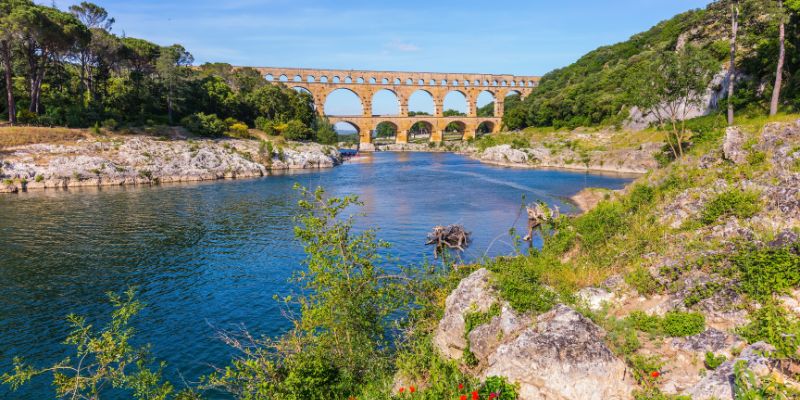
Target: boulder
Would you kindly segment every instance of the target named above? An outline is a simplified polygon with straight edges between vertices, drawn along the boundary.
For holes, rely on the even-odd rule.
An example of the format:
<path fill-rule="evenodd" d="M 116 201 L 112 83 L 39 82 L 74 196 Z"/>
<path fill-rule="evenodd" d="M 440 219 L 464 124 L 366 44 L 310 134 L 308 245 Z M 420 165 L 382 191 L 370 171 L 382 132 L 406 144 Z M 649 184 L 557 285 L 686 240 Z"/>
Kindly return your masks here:
<path fill-rule="evenodd" d="M 502 376 L 519 385 L 521 400 L 556 399 L 607 400 L 631 398 L 632 383 L 626 379 L 626 365 L 613 354 L 603 341 L 604 333 L 600 327 L 567 306 L 559 305 L 550 311 L 538 317 L 536 327 L 526 329 L 513 340 L 500 346 L 488 359 L 488 367 L 482 376 Z"/>
<path fill-rule="evenodd" d="M 490 284 L 490 272 L 484 268 L 474 272 L 460 282 L 457 288 L 446 298 L 444 315 L 434 333 L 433 344 L 443 355 L 451 359 L 460 359 L 467 345 L 465 337 L 465 322 L 464 317 L 467 312 L 487 312 L 497 300 L 495 293 Z"/>
<path fill-rule="evenodd" d="M 716 369 L 709 373 L 685 393 L 690 396 L 694 400 L 734 400 L 734 384 L 735 380 L 734 371 L 734 367 L 737 362 L 742 361 L 746 364 L 749 369 L 759 376 L 765 375 L 771 372 L 770 360 L 762 355 L 775 350 L 773 347 L 763 342 L 758 342 L 744 349 L 739 357 L 725 362 Z"/>
<path fill-rule="evenodd" d="M 727 127 L 723 143 L 723 150 L 724 158 L 736 164 L 743 164 L 747 162 L 748 153 L 744 148 L 746 137 L 739 127 Z"/>
<path fill-rule="evenodd" d="M 501 308 L 500 315 L 492 318 L 489 323 L 480 326 L 475 328 L 469 333 L 468 337 L 470 345 L 470 350 L 480 362 L 485 362 L 501 343 L 511 340 L 518 333 L 529 325 L 531 321 L 527 316 L 523 316 L 516 313 L 509 305 L 505 304 Z"/>
<path fill-rule="evenodd" d="M 602 288 L 588 287 L 577 292 L 576 295 L 579 300 L 592 311 L 598 311 L 602 309 L 605 304 L 610 304 L 615 298 L 614 294 Z"/>
<path fill-rule="evenodd" d="M 520 150 L 514 149 L 509 145 L 505 144 L 488 148 L 480 155 L 480 159 L 486 161 L 500 163 L 523 164 L 527 164 L 528 160 L 528 155 L 524 152 Z"/>

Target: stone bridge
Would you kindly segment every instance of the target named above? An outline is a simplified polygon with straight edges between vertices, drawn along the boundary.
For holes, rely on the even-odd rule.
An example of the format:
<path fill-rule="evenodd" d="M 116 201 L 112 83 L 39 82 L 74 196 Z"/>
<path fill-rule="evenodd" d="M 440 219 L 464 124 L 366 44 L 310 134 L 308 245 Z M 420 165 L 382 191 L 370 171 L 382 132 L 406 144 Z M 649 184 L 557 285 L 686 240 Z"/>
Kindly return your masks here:
<path fill-rule="evenodd" d="M 316 109 L 319 113 L 325 115 L 324 107 L 328 95 L 337 89 L 345 89 L 357 95 L 361 102 L 363 114 L 350 116 L 327 116 L 332 123 L 347 122 L 357 129 L 362 144 L 372 143 L 372 133 L 380 123 L 391 123 L 396 128 L 396 143 L 407 143 L 409 132 L 414 125 L 420 123 L 430 132 L 430 141 L 442 142 L 447 126 L 456 127 L 464 140 L 476 137 L 478 131 L 495 133 L 500 130 L 505 98 L 508 94 L 517 93 L 522 97 L 527 96 L 538 83 L 540 77 L 490 74 L 411 72 L 259 67 L 255 67 L 267 81 L 281 82 L 292 88 L 302 88 L 310 92 L 314 100 Z M 374 115 L 372 108 L 373 95 L 382 90 L 388 90 L 398 98 L 399 108 L 397 115 Z M 433 98 L 434 110 L 432 115 L 409 115 L 408 104 L 410 96 L 418 91 L 424 91 Z M 444 117 L 443 112 L 444 100 L 447 95 L 454 91 L 462 94 L 466 100 L 467 106 L 466 116 Z M 494 97 L 494 117 L 478 117 L 477 112 L 477 98 L 484 90 Z"/>

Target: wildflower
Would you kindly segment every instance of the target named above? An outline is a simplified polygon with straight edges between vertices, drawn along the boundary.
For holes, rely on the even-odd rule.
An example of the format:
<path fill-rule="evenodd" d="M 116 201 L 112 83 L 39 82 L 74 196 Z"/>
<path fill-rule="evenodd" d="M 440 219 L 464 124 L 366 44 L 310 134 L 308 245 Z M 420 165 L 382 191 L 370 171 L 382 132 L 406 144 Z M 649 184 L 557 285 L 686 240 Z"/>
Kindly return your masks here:
<path fill-rule="evenodd" d="M 472 394 L 472 398 L 473 400 L 477 400 L 479 399 L 479 395 L 477 391 L 473 391 Z"/>
<path fill-rule="evenodd" d="M 493 392 L 489 394 L 489 400 L 493 400 L 493 399 L 497 398 L 497 394 Z"/>
<path fill-rule="evenodd" d="M 462 400 L 467 400 L 467 396 L 465 395 L 461 395 L 459 399 Z"/>
<path fill-rule="evenodd" d="M 650 376 L 653 378 L 657 378 L 661 375 L 660 374 L 658 371 L 655 371 L 651 372 Z"/>
<path fill-rule="evenodd" d="M 409 392 L 413 394 L 416 391 L 414 386 L 410 386 L 409 388 Z"/>
<path fill-rule="evenodd" d="M 463 383 L 459 383 L 458 388 L 459 390 L 463 390 L 464 388 L 464 387 Z"/>
<path fill-rule="evenodd" d="M 403 394 L 405 390 L 406 389 L 402 387 L 399 389 L 399 393 L 402 394 Z"/>

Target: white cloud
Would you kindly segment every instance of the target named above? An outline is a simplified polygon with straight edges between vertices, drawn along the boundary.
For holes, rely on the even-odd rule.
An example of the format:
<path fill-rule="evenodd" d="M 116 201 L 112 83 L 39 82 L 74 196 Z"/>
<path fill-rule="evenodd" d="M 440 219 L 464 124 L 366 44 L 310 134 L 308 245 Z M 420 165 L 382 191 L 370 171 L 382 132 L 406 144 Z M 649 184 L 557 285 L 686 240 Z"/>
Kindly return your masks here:
<path fill-rule="evenodd" d="M 416 52 L 422 50 L 417 45 L 410 43 L 399 41 L 397 40 L 393 40 L 385 46 L 387 49 L 392 50 L 403 52 Z"/>

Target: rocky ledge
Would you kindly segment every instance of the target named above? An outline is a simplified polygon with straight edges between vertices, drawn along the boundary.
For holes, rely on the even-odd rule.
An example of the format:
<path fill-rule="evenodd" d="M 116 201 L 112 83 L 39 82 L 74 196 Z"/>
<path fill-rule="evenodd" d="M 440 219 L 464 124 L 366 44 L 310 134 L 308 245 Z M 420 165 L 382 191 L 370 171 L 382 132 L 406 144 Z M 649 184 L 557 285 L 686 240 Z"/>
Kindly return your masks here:
<path fill-rule="evenodd" d="M 474 153 L 473 157 L 483 162 L 497 165 L 527 168 L 554 168 L 642 174 L 659 166 L 654 156 L 661 151 L 662 143 L 647 143 L 637 148 L 602 151 L 591 151 L 587 153 L 581 153 L 568 149 L 564 149 L 558 152 L 554 152 L 550 149 L 543 146 L 536 146 L 528 148 L 515 148 L 507 144 L 490 147 L 481 152 Z"/>
<path fill-rule="evenodd" d="M 31 189 L 164 183 L 257 177 L 268 175 L 271 171 L 295 169 L 329 168 L 339 164 L 342 160 L 336 148 L 317 144 L 286 143 L 282 145 L 267 145 L 251 140 L 163 140 L 147 137 L 120 137 L 87 139 L 67 144 L 36 144 L 4 149 L 0 154 L 0 192 L 14 192 Z"/>

